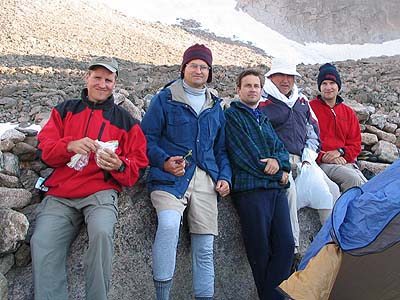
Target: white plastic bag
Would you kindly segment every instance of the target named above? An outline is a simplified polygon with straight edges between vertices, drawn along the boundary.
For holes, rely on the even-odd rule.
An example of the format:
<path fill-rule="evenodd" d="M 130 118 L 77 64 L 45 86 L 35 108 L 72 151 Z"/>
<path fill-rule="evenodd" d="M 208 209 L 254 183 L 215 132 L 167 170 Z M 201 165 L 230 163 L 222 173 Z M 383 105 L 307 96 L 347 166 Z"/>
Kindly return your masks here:
<path fill-rule="evenodd" d="M 88 165 L 89 159 L 89 155 L 91 154 L 76 154 L 71 157 L 70 161 L 67 165 L 68 167 L 73 168 L 78 171 L 82 171 L 83 168 Z M 97 163 L 97 156 L 99 151 L 104 151 L 104 149 L 109 149 L 115 152 L 118 147 L 118 140 L 112 140 L 107 142 L 103 142 L 96 140 L 96 141 L 100 146 L 98 150 L 96 152 L 95 157 L 96 165 Z"/>
<path fill-rule="evenodd" d="M 118 140 L 110 140 L 112 141 L 105 142 L 97 141 L 97 142 L 100 146 L 100 147 L 96 152 L 95 157 L 96 165 L 100 167 L 97 161 L 98 161 L 98 157 L 99 153 L 105 150 L 105 149 L 109 149 L 114 152 L 115 152 L 118 147 Z"/>
<path fill-rule="evenodd" d="M 308 162 L 303 165 L 298 163 L 298 174 L 295 180 L 297 197 L 297 209 L 305 207 L 310 207 L 316 209 L 332 209 L 333 205 L 333 197 L 330 191 L 327 183 L 325 182 L 323 170 L 318 166 L 315 160 L 310 159 Z M 314 156 L 311 154 L 310 158 Z"/>

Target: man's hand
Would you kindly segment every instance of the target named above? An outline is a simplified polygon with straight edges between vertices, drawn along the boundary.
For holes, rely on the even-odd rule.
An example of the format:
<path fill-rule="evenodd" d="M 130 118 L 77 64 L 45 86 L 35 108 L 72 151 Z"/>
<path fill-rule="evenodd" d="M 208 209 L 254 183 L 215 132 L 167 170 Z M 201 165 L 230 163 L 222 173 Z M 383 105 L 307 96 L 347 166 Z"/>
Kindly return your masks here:
<path fill-rule="evenodd" d="M 321 160 L 322 160 L 323 163 L 338 164 L 339 164 L 338 162 L 345 160 L 340 154 L 338 150 L 331 150 L 333 151 L 328 151 L 323 155 Z M 336 160 L 339 158 L 341 158 L 341 160 Z M 340 164 L 342 164 L 341 162 Z"/>
<path fill-rule="evenodd" d="M 163 167 L 165 172 L 171 173 L 172 175 L 177 176 L 183 176 L 185 173 L 185 167 L 186 163 L 182 156 L 173 156 L 164 162 L 164 166 Z"/>
<path fill-rule="evenodd" d="M 260 160 L 260 161 L 266 163 L 266 165 L 264 169 L 264 173 L 269 174 L 267 175 L 272 175 L 276 174 L 279 170 L 279 165 L 277 160 L 272 158 L 265 158 Z"/>
<path fill-rule="evenodd" d="M 118 170 L 121 166 L 123 162 L 120 159 L 112 150 L 108 149 L 106 149 L 98 151 L 97 156 L 97 163 L 100 168 L 109 172 Z"/>
<path fill-rule="evenodd" d="M 339 157 L 333 160 L 334 165 L 335 164 L 338 164 L 343 165 L 347 164 L 347 162 L 343 157 Z"/>
<path fill-rule="evenodd" d="M 67 146 L 67 151 L 69 152 L 73 152 L 79 154 L 88 154 L 91 152 L 96 152 L 96 151 L 99 147 L 98 143 L 97 143 L 93 140 L 87 137 L 86 137 L 79 140 L 69 142 Z"/>
<path fill-rule="evenodd" d="M 218 192 L 221 197 L 225 197 L 226 196 L 230 193 L 230 189 L 229 184 L 226 180 L 218 180 L 216 184 L 215 190 Z"/>
<path fill-rule="evenodd" d="M 288 183 L 289 177 L 289 173 L 285 171 L 283 171 L 282 177 L 280 181 L 278 182 L 282 185 L 286 185 Z"/>

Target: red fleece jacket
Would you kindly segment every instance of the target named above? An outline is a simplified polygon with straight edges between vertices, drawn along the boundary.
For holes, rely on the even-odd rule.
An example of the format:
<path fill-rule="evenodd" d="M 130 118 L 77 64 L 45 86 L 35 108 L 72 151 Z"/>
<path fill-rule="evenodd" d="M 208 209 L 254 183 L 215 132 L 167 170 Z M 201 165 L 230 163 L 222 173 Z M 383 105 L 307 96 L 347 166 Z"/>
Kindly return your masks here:
<path fill-rule="evenodd" d="M 47 194 L 68 198 L 76 198 L 85 197 L 102 190 L 113 189 L 120 192 L 123 186 L 131 186 L 139 179 L 139 169 L 144 168 L 149 164 L 146 154 L 146 140 L 137 120 L 133 119 L 126 110 L 114 104 L 112 96 L 103 103 L 95 104 L 87 100 L 85 89 L 81 99 L 65 101 L 53 109 L 50 119 L 40 132 L 38 136 L 39 143 L 38 148 L 42 161 L 54 169 L 53 173 L 47 178 L 44 185 L 50 188 Z M 116 153 L 126 164 L 125 170 L 121 173 L 117 171 L 107 172 L 98 167 L 94 158 L 94 153 L 90 154 L 88 165 L 79 172 L 66 165 L 75 153 L 67 151 L 67 145 L 70 141 L 78 140 L 84 137 L 88 137 L 94 140 L 98 139 L 105 142 L 117 139 L 119 143 Z"/>
<path fill-rule="evenodd" d="M 339 96 L 337 98 L 337 104 L 331 109 L 319 96 L 311 101 L 310 100 L 310 105 L 317 117 L 320 130 L 321 148 L 316 162 L 321 163 L 322 156 L 328 151 L 335 150 L 339 148 L 343 148 L 345 152 L 344 157 L 348 163 L 353 163 L 361 151 L 361 132 L 359 122 L 355 113 L 350 107 L 342 103 L 343 99 Z"/>

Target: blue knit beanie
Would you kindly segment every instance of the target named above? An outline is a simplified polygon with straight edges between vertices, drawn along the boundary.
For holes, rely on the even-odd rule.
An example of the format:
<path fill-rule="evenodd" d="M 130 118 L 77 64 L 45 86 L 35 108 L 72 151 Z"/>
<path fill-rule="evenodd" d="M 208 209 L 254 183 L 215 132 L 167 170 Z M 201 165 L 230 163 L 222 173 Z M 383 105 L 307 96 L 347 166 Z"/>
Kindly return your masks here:
<path fill-rule="evenodd" d="M 321 89 L 320 90 L 321 83 L 325 80 L 330 80 L 336 82 L 338 86 L 338 90 L 340 91 L 341 87 L 341 81 L 340 76 L 335 66 L 329 63 L 326 63 L 319 68 L 319 72 L 317 81 L 319 92 Z"/>

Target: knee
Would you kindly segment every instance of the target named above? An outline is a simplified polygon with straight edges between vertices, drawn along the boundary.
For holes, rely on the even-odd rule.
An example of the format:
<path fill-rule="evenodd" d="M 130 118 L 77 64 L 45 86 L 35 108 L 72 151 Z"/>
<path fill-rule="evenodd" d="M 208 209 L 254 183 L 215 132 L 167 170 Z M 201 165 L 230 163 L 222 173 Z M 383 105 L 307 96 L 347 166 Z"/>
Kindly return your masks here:
<path fill-rule="evenodd" d="M 93 229 L 88 232 L 89 237 L 89 241 L 95 242 L 97 243 L 112 242 L 113 240 L 113 228 L 103 227 L 98 227 L 93 230 Z"/>
<path fill-rule="evenodd" d="M 158 215 L 158 231 L 165 232 L 175 232 L 179 231 L 181 217 L 179 213 L 179 212 L 171 210 L 164 210 L 166 211 L 161 211 Z"/>
<path fill-rule="evenodd" d="M 213 237 L 212 235 L 208 235 L 192 234 L 192 250 L 193 254 L 197 259 L 204 260 L 208 260 L 213 259 Z"/>
<path fill-rule="evenodd" d="M 32 249 L 39 248 L 49 248 L 52 246 L 54 239 L 50 236 L 49 236 L 48 232 L 44 232 L 42 231 L 38 228 L 36 228 L 30 240 L 30 245 Z"/>

